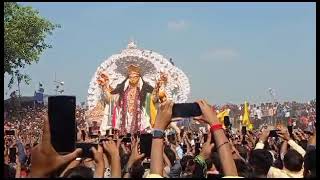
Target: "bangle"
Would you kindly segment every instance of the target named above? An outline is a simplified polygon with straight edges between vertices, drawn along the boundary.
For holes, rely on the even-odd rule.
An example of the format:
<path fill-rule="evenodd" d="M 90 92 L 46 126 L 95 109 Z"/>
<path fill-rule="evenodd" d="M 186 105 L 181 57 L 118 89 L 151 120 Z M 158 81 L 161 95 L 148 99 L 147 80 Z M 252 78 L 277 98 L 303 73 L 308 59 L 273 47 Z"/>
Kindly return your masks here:
<path fill-rule="evenodd" d="M 227 141 L 221 144 L 217 147 L 217 150 L 222 146 L 230 142 Z"/>
<path fill-rule="evenodd" d="M 213 124 L 215 125 L 211 125 L 210 130 L 212 133 L 217 130 L 222 129 L 222 124 Z"/>

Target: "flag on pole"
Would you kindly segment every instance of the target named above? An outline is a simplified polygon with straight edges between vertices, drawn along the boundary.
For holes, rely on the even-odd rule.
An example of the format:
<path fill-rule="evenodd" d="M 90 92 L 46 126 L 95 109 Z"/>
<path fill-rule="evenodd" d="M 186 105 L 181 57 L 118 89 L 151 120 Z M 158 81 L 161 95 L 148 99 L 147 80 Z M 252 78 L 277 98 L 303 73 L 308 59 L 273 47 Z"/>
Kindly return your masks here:
<path fill-rule="evenodd" d="M 243 116 L 242 123 L 243 126 L 247 126 L 248 129 L 251 130 L 253 129 L 253 125 L 250 120 L 250 113 L 248 108 L 248 104 L 246 100 L 245 102 L 244 107 L 244 112 Z"/>

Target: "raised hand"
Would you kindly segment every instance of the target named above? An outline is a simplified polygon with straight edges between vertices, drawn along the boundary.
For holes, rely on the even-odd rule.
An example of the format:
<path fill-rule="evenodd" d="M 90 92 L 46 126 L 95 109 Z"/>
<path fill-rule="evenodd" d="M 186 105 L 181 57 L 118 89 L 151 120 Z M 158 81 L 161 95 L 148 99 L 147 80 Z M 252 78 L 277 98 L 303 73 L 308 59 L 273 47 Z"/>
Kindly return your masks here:
<path fill-rule="evenodd" d="M 290 136 L 290 135 L 287 128 L 283 128 L 283 127 L 279 129 L 281 130 L 276 133 L 280 136 L 278 137 L 280 137 L 285 140 L 288 141 L 291 139 Z"/>
<path fill-rule="evenodd" d="M 210 125 L 216 123 L 217 123 L 218 125 L 219 121 L 217 117 L 216 112 L 212 110 L 212 108 L 206 101 L 202 100 L 196 102 L 199 104 L 199 105 L 201 109 L 202 113 L 203 116 L 199 117 L 198 118 L 204 121 Z"/>
<path fill-rule="evenodd" d="M 112 157 L 114 155 L 118 155 L 119 157 L 119 149 L 117 148 L 117 144 L 112 140 L 108 140 L 110 141 L 103 141 L 103 146 L 105 151 Z"/>
<path fill-rule="evenodd" d="M 64 165 L 72 161 L 78 157 L 82 151 L 81 147 L 77 149 L 73 152 L 69 154 L 65 155 L 60 155 L 56 152 L 51 143 L 51 139 L 49 123 L 47 116 L 42 117 L 44 120 L 43 133 L 41 142 L 32 149 L 31 158 L 31 167 L 30 176 L 33 177 L 48 177 L 51 173 L 55 171 Z"/>
<path fill-rule="evenodd" d="M 263 128 L 259 138 L 260 141 L 264 142 L 268 139 L 270 132 L 270 130 L 266 128 Z"/>
<path fill-rule="evenodd" d="M 95 147 L 91 147 L 93 148 L 91 149 L 93 153 L 95 164 L 96 162 L 96 168 L 94 176 L 96 178 L 103 178 L 104 176 L 104 169 L 105 163 L 104 165 L 103 149 L 99 144 L 98 146 L 98 150 L 95 149 Z"/>
<path fill-rule="evenodd" d="M 210 157 L 211 151 L 214 146 L 214 143 L 211 144 L 211 137 L 212 139 L 211 135 L 212 137 L 211 133 L 209 133 L 207 139 L 207 140 L 203 145 L 201 151 L 199 155 L 205 159 L 209 159 Z"/>
<path fill-rule="evenodd" d="M 128 161 L 128 167 L 130 167 L 137 161 L 143 159 L 145 155 L 144 153 L 140 154 L 138 148 L 138 146 L 140 141 L 139 139 L 137 140 L 133 140 L 132 143 L 132 147 L 131 154 Z"/>
<path fill-rule="evenodd" d="M 165 130 L 170 123 L 171 121 L 172 112 L 173 102 L 170 100 L 168 100 L 161 104 L 160 105 L 159 110 L 158 110 L 156 118 L 155 126 L 154 128 Z"/>
<path fill-rule="evenodd" d="M 97 149 L 94 147 L 91 148 L 91 150 L 92 150 L 95 163 L 98 164 L 104 163 L 103 156 L 103 149 L 100 144 L 99 146 L 98 144 L 98 149 Z"/>
<path fill-rule="evenodd" d="M 112 139 L 108 141 L 103 141 L 103 146 L 105 151 L 108 153 L 109 157 L 108 158 L 110 162 L 111 160 L 111 176 L 114 178 L 120 178 L 121 176 L 121 169 L 120 160 L 119 149 L 114 141 Z"/>

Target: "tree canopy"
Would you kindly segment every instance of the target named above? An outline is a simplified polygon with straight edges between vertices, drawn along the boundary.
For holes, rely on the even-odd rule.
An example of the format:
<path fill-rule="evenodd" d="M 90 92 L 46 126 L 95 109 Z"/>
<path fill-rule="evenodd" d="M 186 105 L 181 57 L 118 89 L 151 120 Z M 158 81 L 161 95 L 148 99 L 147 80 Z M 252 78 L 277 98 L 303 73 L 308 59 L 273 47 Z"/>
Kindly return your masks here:
<path fill-rule="evenodd" d="M 17 77 L 17 81 L 23 81 L 28 84 L 31 79 L 27 74 L 23 74 L 20 70 L 26 67 L 26 65 L 30 65 L 38 62 L 41 54 L 45 49 L 53 47 L 46 43 L 45 39 L 47 35 L 51 35 L 53 30 L 58 27 L 60 27 L 60 25 L 51 22 L 45 18 L 40 16 L 38 11 L 32 8 L 33 7 L 23 6 L 15 2 L 4 2 L 4 74 L 8 74 L 10 77 L 10 81 L 7 87 L 11 88 Z"/>

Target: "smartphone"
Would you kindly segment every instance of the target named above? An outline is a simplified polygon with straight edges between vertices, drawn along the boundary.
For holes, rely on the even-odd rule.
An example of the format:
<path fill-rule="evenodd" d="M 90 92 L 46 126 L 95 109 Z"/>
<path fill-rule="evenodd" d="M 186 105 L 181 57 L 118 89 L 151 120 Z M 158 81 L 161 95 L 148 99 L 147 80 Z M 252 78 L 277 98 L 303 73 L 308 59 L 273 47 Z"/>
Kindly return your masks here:
<path fill-rule="evenodd" d="M 198 143 L 195 143 L 195 153 L 197 156 L 200 152 L 200 143 L 196 142 Z"/>
<path fill-rule="evenodd" d="M 127 133 L 126 137 L 131 138 L 131 133 Z"/>
<path fill-rule="evenodd" d="M 110 134 L 110 129 L 108 130 L 106 130 L 106 132 L 105 136 L 111 135 Z"/>
<path fill-rule="evenodd" d="M 76 100 L 76 96 L 50 96 L 48 99 L 48 113 L 50 126 L 51 138 L 51 143 L 55 150 L 59 153 L 64 154 L 72 152 L 75 150 L 76 132 L 75 116 Z"/>
<path fill-rule="evenodd" d="M 108 141 L 108 139 L 106 138 L 102 138 L 99 140 L 99 144 L 102 144 L 103 141 Z"/>
<path fill-rule="evenodd" d="M 204 134 L 204 143 L 207 141 L 208 135 L 209 134 Z M 211 137 L 211 143 L 210 141 L 211 144 L 214 143 L 214 139 L 215 138 Z"/>
<path fill-rule="evenodd" d="M 229 116 L 224 116 L 224 125 L 225 127 L 229 127 L 231 125 L 230 121 Z"/>
<path fill-rule="evenodd" d="M 278 137 L 277 131 L 281 131 L 279 130 L 271 130 L 269 134 L 269 137 Z"/>
<path fill-rule="evenodd" d="M 10 148 L 9 151 L 9 158 L 11 163 L 15 163 L 16 161 L 16 148 Z"/>
<path fill-rule="evenodd" d="M 183 153 L 184 155 L 187 151 L 187 145 L 183 145 L 182 147 Z"/>
<path fill-rule="evenodd" d="M 293 129 L 292 126 L 287 126 L 289 134 L 290 134 L 290 137 L 293 137 L 293 132 L 292 134 Z"/>
<path fill-rule="evenodd" d="M 313 132 L 307 131 L 303 131 L 304 133 L 309 135 L 313 135 Z"/>
<path fill-rule="evenodd" d="M 179 117 L 194 117 L 202 115 L 202 112 L 198 103 L 180 103 L 178 104 L 174 104 L 172 110 L 172 118 Z"/>
<path fill-rule="evenodd" d="M 86 134 L 85 130 L 81 130 L 81 137 L 84 142 L 85 140 Z"/>
<path fill-rule="evenodd" d="M 5 135 L 11 135 L 15 136 L 15 131 L 13 130 L 5 130 Z"/>
<path fill-rule="evenodd" d="M 144 169 L 150 169 L 150 162 L 143 162 L 143 165 Z"/>
<path fill-rule="evenodd" d="M 204 142 L 206 142 L 208 137 L 208 134 L 204 134 L 203 136 L 204 138 Z"/>
<path fill-rule="evenodd" d="M 141 134 L 140 137 L 140 151 L 141 153 L 145 153 L 145 157 L 149 158 L 151 155 L 152 138 L 153 137 L 151 133 L 147 134 Z"/>
<path fill-rule="evenodd" d="M 77 148 L 81 148 L 82 150 L 81 157 L 84 158 L 93 158 L 93 153 L 91 149 L 93 147 L 97 148 L 96 149 L 98 148 L 98 144 L 92 143 L 76 143 L 75 146 Z"/>
<path fill-rule="evenodd" d="M 122 142 L 129 143 L 131 142 L 131 138 L 127 137 L 126 137 L 122 139 Z"/>
<path fill-rule="evenodd" d="M 114 136 L 115 135 L 109 135 L 105 137 L 110 138 L 112 138 L 113 140 Z"/>
<path fill-rule="evenodd" d="M 246 127 L 247 126 L 242 126 L 242 130 L 240 131 L 242 131 L 242 135 L 246 135 L 247 132 Z"/>

